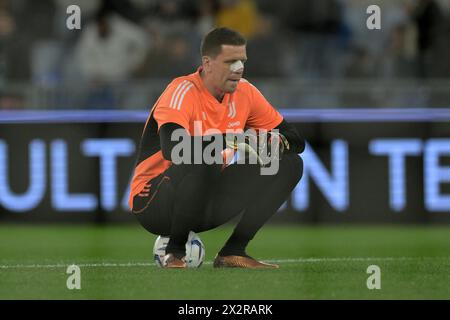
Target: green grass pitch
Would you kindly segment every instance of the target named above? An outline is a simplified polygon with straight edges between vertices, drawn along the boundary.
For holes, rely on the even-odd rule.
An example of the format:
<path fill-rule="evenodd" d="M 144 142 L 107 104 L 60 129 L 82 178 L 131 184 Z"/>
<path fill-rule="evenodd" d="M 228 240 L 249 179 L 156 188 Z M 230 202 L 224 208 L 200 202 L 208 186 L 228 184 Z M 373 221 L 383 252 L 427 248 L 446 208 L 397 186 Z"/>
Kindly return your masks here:
<path fill-rule="evenodd" d="M 153 265 L 152 250 L 155 237 L 138 226 L 63 226 L 57 225 L 45 226 L 1 225 L 0 230 L 0 299 L 248 299 L 450 299 L 450 227 L 388 226 L 297 226 L 267 225 L 259 232 L 248 248 L 248 253 L 256 258 L 277 261 L 282 268 L 275 270 L 213 269 L 211 262 L 232 229 L 227 226 L 199 234 L 206 247 L 206 262 L 200 269 L 178 270 L 160 269 Z M 81 270 L 81 290 L 70 290 L 65 286 L 68 276 L 66 269 L 69 264 L 77 264 Z M 381 268 L 381 289 L 368 290 L 366 283 L 369 276 L 367 267 L 375 264 Z"/>

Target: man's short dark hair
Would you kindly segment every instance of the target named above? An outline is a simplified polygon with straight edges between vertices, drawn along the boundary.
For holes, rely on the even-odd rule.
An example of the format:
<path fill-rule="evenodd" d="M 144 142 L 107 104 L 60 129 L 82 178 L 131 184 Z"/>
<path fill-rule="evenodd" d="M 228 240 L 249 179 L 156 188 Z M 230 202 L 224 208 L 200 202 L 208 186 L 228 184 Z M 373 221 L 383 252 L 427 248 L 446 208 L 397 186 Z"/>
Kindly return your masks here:
<path fill-rule="evenodd" d="M 219 27 L 221 28 L 216 28 L 211 31 L 204 37 L 202 41 L 200 50 L 201 56 L 208 56 L 215 57 L 220 54 L 222 45 L 226 45 L 241 46 L 246 45 L 246 39 L 238 32 L 229 28 L 223 27 Z"/>

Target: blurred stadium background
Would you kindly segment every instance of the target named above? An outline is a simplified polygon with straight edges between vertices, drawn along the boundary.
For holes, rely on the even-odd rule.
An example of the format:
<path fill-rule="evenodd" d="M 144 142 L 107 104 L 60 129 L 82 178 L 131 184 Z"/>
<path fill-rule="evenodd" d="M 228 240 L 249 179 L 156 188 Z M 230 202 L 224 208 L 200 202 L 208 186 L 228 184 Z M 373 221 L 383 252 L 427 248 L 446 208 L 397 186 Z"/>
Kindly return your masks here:
<path fill-rule="evenodd" d="M 446 0 L 421 1 L 417 0 L 323 0 L 319 1 L 223 0 L 92 0 L 42 0 L 38 2 L 22 0 L 1 0 L 0 5 L 0 76 L 1 92 L 0 109 L 146 109 L 158 96 L 169 80 L 178 75 L 192 72 L 199 65 L 200 59 L 198 52 L 201 37 L 214 26 L 229 26 L 240 31 L 249 39 L 248 54 L 250 58 L 246 67 L 246 76 L 257 84 L 274 105 L 285 108 L 354 107 L 448 107 L 450 66 L 449 19 L 450 2 Z M 371 4 L 378 4 L 382 11 L 382 30 L 374 31 L 366 29 L 366 8 Z M 79 4 L 82 15 L 82 30 L 70 30 L 66 29 L 67 7 L 72 4 Z"/>
<path fill-rule="evenodd" d="M 305 163 L 305 177 L 253 247 L 259 257 L 284 260 L 291 277 L 282 273 L 272 294 L 261 295 L 256 286 L 248 295 L 238 294 L 236 298 L 450 298 L 449 259 L 450 184 L 450 0 L 53 0 L 0 0 L 0 298 L 121 298 L 170 298 L 170 286 L 160 295 L 145 290 L 114 295 L 102 277 L 88 293 L 71 296 L 64 290 L 64 271 L 56 279 L 48 271 L 69 263 L 82 263 L 93 268 L 92 280 L 105 262 L 119 265 L 137 261 L 131 268 L 141 268 L 139 275 L 151 282 L 146 263 L 151 263 L 152 238 L 141 229 L 126 208 L 127 189 L 134 162 L 134 153 L 149 109 L 172 78 L 194 71 L 200 63 L 199 50 L 201 37 L 214 26 L 227 26 L 238 30 L 248 38 L 245 74 L 305 137 L 309 144 L 303 156 Z M 365 268 L 378 257 L 396 276 L 390 279 L 393 289 L 382 295 L 369 295 L 365 286 Z M 73 3 L 81 7 L 81 31 L 66 28 L 67 7 Z M 374 3 L 381 7 L 381 30 L 368 30 L 366 8 Z M 211 259 L 225 237 L 221 230 L 206 234 L 207 259 Z M 320 272 L 328 280 L 336 279 L 347 268 L 352 269 L 336 286 L 310 276 Z M 226 288 L 231 295 L 199 293 L 192 298 L 232 298 L 238 287 Z M 290 234 L 291 245 L 280 252 L 271 240 Z M 352 272 L 359 268 L 362 287 L 358 286 Z M 320 266 L 315 270 L 308 258 L 318 258 Z M 173 298 L 189 298 L 188 291 L 182 291 Z M 125 282 L 140 284 L 140 279 L 120 278 Z M 201 276 L 214 282 L 214 274 L 206 272 Z M 165 279 L 151 285 L 160 287 L 171 279 Z M 245 273 L 232 274 L 246 282 Z M 172 281 L 188 281 L 179 275 Z M 297 280 L 307 285 L 292 287 Z"/>

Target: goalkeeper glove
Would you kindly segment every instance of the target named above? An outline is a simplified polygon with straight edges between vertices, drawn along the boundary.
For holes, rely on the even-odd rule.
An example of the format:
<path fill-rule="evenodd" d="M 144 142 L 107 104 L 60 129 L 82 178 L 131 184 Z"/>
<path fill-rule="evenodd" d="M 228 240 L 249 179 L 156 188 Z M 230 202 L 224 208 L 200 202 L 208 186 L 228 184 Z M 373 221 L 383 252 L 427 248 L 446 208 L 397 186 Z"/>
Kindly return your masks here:
<path fill-rule="evenodd" d="M 233 159 L 237 155 L 237 156 L 242 155 L 244 156 L 246 160 L 254 158 L 258 164 L 262 166 L 264 165 L 262 158 L 258 154 L 257 142 L 258 142 L 256 137 L 252 135 L 245 135 L 243 139 L 239 140 L 237 136 L 235 136 L 231 139 L 226 139 L 227 151 L 226 152 L 229 157 L 231 153 L 230 150 L 232 150 Z M 229 158 L 227 160 L 231 160 Z"/>
<path fill-rule="evenodd" d="M 251 159 L 256 159 L 256 162 L 261 166 L 265 166 L 269 165 L 271 161 L 275 160 L 280 161 L 283 153 L 290 149 L 289 143 L 285 136 L 280 133 L 271 131 L 267 133 L 255 135 L 246 135 L 240 142 L 236 135 L 231 139 L 226 139 L 227 149 L 224 150 L 224 156 L 226 165 L 230 164 L 236 153 L 244 154 L 246 160 Z"/>
<path fill-rule="evenodd" d="M 290 150 L 290 146 L 289 142 L 285 136 L 278 132 L 270 131 L 262 135 L 262 143 L 260 144 L 259 153 L 261 155 L 263 155 L 270 159 L 269 161 L 277 160 L 281 160 L 284 153 Z"/>

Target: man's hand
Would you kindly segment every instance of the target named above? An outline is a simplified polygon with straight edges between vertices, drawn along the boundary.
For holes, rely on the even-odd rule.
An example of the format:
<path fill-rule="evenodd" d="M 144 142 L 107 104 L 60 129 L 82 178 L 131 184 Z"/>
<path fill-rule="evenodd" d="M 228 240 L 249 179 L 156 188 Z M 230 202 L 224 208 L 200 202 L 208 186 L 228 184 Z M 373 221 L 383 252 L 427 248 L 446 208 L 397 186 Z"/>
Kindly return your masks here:
<path fill-rule="evenodd" d="M 225 163 L 230 164 L 236 153 L 242 153 L 245 157 L 246 163 L 256 163 L 263 167 L 268 165 L 275 160 L 279 161 L 282 157 L 282 154 L 290 149 L 290 144 L 284 135 L 275 131 L 270 131 L 257 134 L 247 134 L 238 138 L 238 136 L 234 136 L 231 138 L 226 139 L 227 149 L 229 150 L 224 153 Z"/>
<path fill-rule="evenodd" d="M 236 135 L 231 139 L 226 139 L 227 148 L 234 151 L 233 155 L 237 152 L 245 155 L 246 163 L 248 159 L 256 159 L 256 161 L 259 165 L 263 166 L 264 164 L 261 158 L 258 153 L 258 140 L 256 136 L 252 135 L 246 135 L 239 139 Z"/>
<path fill-rule="evenodd" d="M 290 150 L 290 146 L 289 142 L 286 137 L 282 134 L 278 132 L 274 131 L 270 131 L 264 135 L 262 140 L 262 144 L 260 148 L 260 154 L 266 154 L 269 158 L 281 160 L 283 153 L 284 153 Z"/>

